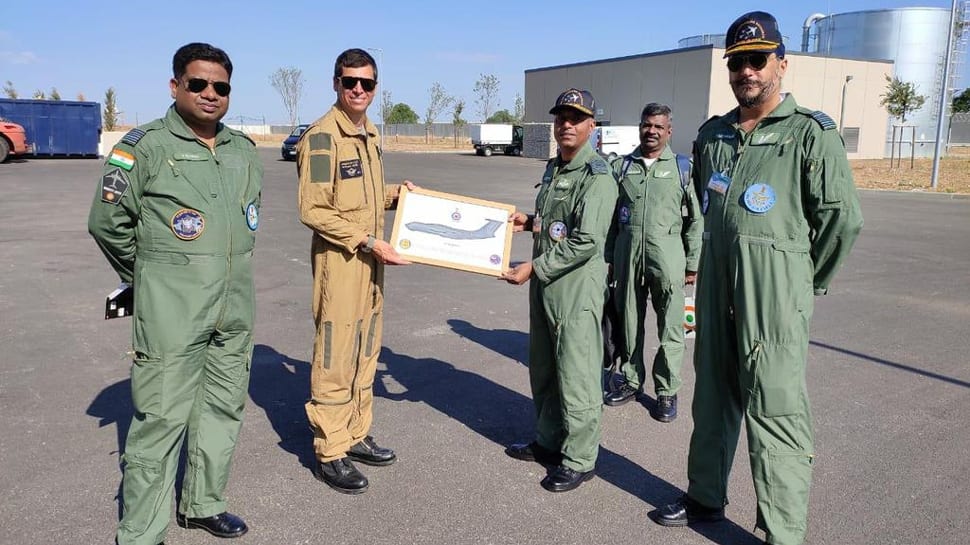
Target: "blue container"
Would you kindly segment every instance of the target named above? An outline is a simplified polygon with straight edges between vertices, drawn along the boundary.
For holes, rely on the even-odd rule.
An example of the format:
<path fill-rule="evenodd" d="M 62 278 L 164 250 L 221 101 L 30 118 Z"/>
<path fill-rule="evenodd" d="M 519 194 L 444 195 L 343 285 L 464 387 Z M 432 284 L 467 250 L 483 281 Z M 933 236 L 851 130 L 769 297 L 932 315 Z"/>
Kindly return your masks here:
<path fill-rule="evenodd" d="M 33 156 L 67 156 L 98 157 L 100 136 L 102 128 L 100 103 L 93 102 L 14 99 L 0 99 L 0 116 L 22 125 L 25 129 L 28 142 L 33 144 Z"/>

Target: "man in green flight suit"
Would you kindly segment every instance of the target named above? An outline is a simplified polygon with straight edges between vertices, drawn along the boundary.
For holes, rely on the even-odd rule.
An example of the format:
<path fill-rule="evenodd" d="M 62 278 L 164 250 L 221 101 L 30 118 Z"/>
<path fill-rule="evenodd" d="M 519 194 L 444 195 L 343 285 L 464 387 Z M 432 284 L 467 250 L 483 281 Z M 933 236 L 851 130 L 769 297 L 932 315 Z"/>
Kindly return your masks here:
<path fill-rule="evenodd" d="M 604 401 L 609 406 L 623 405 L 641 392 L 646 375 L 644 360 L 644 329 L 646 317 L 646 299 L 649 293 L 657 318 L 657 327 L 660 346 L 653 361 L 652 375 L 657 401 L 650 414 L 659 422 L 672 422 L 677 416 L 677 393 L 681 385 L 680 371 L 684 352 L 684 284 L 694 284 L 700 252 L 702 221 L 698 200 L 689 179 L 691 167 L 689 157 L 674 155 L 668 144 L 672 131 L 670 107 L 656 103 L 648 103 L 642 111 L 639 125 L 641 145 L 627 156 L 616 158 L 612 164 L 613 173 L 621 185 L 617 213 L 617 231 L 611 256 L 616 280 L 617 310 L 622 317 L 624 336 L 627 340 L 621 366 L 625 382 L 606 395 Z"/>
<path fill-rule="evenodd" d="M 539 462 L 552 468 L 540 485 L 552 492 L 570 491 L 593 477 L 599 447 L 602 398 L 603 337 L 600 325 L 607 291 L 607 269 L 605 246 L 617 197 L 617 185 L 606 162 L 594 152 L 588 141 L 594 126 L 595 100 L 587 90 L 568 89 L 560 95 L 550 113 L 555 116 L 554 135 L 559 147 L 559 155 L 548 162 L 536 200 L 534 216 L 516 212 L 511 219 L 514 231 L 531 231 L 533 235 L 533 259 L 506 271 L 501 277 L 510 283 L 520 285 L 530 280 L 530 353 L 529 374 L 537 420 L 536 440 L 512 445 L 505 450 L 509 456 L 522 460 Z"/>
<path fill-rule="evenodd" d="M 694 424 L 688 459 L 688 491 L 676 502 L 654 512 L 656 522 L 670 527 L 723 519 L 729 475 L 743 419 L 746 428 L 757 503 L 756 527 L 765 532 L 765 544 L 798 545 L 805 541 L 814 441 L 805 370 L 814 295 L 825 294 L 832 278 L 856 240 L 863 221 L 843 141 L 827 114 L 799 107 L 792 96 L 781 97 L 781 81 L 787 68 L 784 45 L 775 18 L 764 11 L 744 14 L 729 27 L 725 40 L 729 81 L 739 106 L 723 116 L 712 118 L 700 128 L 694 148 L 694 182 L 701 197 L 705 225 L 697 291 L 696 383 L 692 407 Z"/>
<path fill-rule="evenodd" d="M 132 395 L 135 410 L 124 451 L 123 510 L 117 533 L 118 545 L 156 545 L 163 540 L 169 520 L 172 493 L 183 437 L 188 441 L 186 470 L 176 520 L 181 527 L 202 529 L 220 537 L 239 537 L 248 531 L 242 519 L 227 512 L 223 494 L 244 411 L 253 345 L 254 299 L 252 257 L 258 221 L 263 168 L 249 137 L 219 123 L 228 110 L 232 64 L 225 51 L 203 43 L 189 43 L 175 52 L 170 90 L 174 102 L 164 117 L 129 131 L 111 151 L 90 212 L 88 229 L 116 272 L 134 291 Z"/>

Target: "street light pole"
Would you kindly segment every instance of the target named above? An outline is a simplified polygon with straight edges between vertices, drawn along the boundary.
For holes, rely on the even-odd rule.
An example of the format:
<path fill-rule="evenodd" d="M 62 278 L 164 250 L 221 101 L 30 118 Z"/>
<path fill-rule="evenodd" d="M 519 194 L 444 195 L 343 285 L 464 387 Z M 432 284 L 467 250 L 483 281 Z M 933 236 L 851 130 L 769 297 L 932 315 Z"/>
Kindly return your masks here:
<path fill-rule="evenodd" d="M 938 108 L 936 138 L 931 176 L 931 188 L 935 190 L 938 186 L 938 182 L 941 153 L 943 145 L 945 118 L 950 96 L 950 68 L 953 51 L 954 34 L 956 30 L 957 12 L 957 0 L 952 0 L 945 56 L 943 60 L 943 75 Z"/>
<path fill-rule="evenodd" d="M 841 104 L 841 108 L 839 120 L 839 128 L 840 134 L 844 137 L 843 131 L 844 127 L 844 120 L 846 105 L 846 96 L 847 86 L 850 81 L 854 79 L 852 75 L 846 75 L 844 83 L 842 89 Z"/>
<path fill-rule="evenodd" d="M 380 140 L 380 144 L 382 151 L 384 148 L 384 130 L 386 123 L 386 118 L 385 120 L 386 113 L 383 108 L 384 104 L 381 96 L 376 97 L 379 101 L 379 108 L 381 112 Z M 378 54 L 378 65 L 380 70 L 384 71 L 383 56 L 383 48 L 364 48 L 369 51 L 376 51 Z M 382 90 L 381 95 L 383 92 L 383 85 L 379 85 Z M 381 78 L 381 82 L 386 81 Z"/>

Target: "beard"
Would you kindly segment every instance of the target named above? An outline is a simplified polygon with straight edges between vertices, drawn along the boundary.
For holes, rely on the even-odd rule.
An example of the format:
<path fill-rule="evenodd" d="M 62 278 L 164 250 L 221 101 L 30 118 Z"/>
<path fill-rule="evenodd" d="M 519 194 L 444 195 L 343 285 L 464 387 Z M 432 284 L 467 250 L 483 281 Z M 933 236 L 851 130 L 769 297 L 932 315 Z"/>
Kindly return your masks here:
<path fill-rule="evenodd" d="M 731 83 L 732 89 L 739 105 L 744 108 L 751 108 L 763 104 L 774 92 L 777 86 L 777 81 L 773 79 L 763 83 L 752 79 L 746 79 Z M 758 91 L 753 94 L 746 94 L 745 85 Z"/>

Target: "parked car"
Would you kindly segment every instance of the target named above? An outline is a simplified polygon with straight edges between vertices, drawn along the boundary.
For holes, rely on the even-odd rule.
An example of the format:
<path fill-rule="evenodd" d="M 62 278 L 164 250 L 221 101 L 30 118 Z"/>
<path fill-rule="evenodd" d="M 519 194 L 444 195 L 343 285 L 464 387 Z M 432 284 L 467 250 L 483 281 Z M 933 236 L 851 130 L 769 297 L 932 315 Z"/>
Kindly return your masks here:
<path fill-rule="evenodd" d="M 300 137 L 306 130 L 309 126 L 309 124 L 299 124 L 283 142 L 281 148 L 282 160 L 296 160 L 296 145 Z"/>
<path fill-rule="evenodd" d="M 31 153 L 31 147 L 27 142 L 25 128 L 19 124 L 0 118 L 0 163 L 5 162 L 10 155 L 24 155 Z"/>

